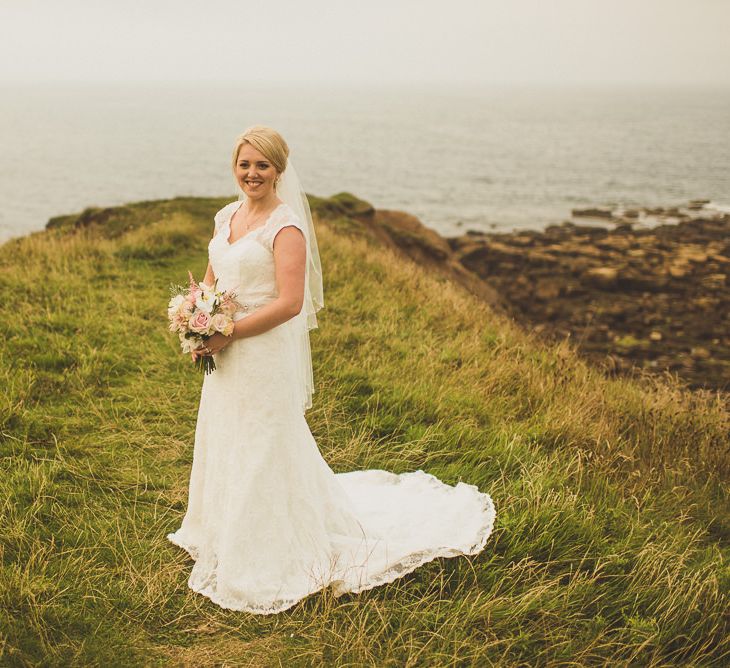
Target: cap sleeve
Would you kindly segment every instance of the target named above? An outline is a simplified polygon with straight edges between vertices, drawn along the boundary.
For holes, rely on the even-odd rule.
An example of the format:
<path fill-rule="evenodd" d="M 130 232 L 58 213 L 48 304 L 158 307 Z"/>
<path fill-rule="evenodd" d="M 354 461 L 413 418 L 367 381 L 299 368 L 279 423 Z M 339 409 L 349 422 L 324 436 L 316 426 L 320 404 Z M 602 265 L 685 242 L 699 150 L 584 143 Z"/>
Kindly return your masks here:
<path fill-rule="evenodd" d="M 214 233 L 217 234 L 220 230 L 230 212 L 233 207 L 238 206 L 241 202 L 235 201 L 226 205 L 217 212 L 214 216 Z"/>
<path fill-rule="evenodd" d="M 292 226 L 297 228 L 304 234 L 303 226 L 299 217 L 287 206 L 282 207 L 282 213 L 273 219 L 265 235 L 266 246 L 273 252 L 274 240 L 279 232 L 286 227 Z"/>

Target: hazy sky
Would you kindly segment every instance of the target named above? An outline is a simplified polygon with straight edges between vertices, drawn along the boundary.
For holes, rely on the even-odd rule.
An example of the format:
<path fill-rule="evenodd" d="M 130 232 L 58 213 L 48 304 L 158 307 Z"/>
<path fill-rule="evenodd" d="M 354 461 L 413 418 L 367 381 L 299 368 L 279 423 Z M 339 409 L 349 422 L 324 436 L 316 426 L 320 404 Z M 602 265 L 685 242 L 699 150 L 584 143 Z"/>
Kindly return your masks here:
<path fill-rule="evenodd" d="M 393 0 L 173 0 L 0 0 L 0 81 L 130 80 L 187 81 L 413 82 L 546 83 L 688 83 L 730 85 L 730 0 Z"/>

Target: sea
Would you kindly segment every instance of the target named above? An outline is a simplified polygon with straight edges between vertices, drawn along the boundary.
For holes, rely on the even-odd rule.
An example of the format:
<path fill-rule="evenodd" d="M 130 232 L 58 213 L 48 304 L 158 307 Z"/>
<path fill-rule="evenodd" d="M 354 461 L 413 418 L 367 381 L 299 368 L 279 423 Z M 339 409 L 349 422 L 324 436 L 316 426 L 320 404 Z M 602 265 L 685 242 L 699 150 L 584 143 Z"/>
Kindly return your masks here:
<path fill-rule="evenodd" d="M 274 126 L 290 145 L 290 159 L 308 193 L 326 197 L 346 190 L 380 208 L 406 211 L 445 236 L 476 230 L 491 232 L 538 229 L 570 219 L 573 208 L 683 206 L 691 200 L 707 200 L 706 211 L 730 211 L 730 88 L 573 85 L 569 86 L 402 84 L 251 84 L 246 82 L 210 83 L 55 83 L 0 84 L 0 242 L 44 228 L 50 217 L 134 201 L 189 196 L 238 197 L 229 162 L 235 138 L 251 124 Z"/>

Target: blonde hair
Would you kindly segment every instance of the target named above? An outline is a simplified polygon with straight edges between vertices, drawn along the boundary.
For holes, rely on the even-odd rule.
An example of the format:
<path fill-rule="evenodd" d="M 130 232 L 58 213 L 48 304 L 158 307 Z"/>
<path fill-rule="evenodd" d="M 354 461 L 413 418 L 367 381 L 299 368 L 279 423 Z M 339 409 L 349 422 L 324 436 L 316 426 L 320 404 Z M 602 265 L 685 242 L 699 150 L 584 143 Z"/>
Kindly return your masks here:
<path fill-rule="evenodd" d="M 275 130 L 269 127 L 260 125 L 254 125 L 246 129 L 236 140 L 232 156 L 232 169 L 235 174 L 239 151 L 244 144 L 250 144 L 265 156 L 273 165 L 279 174 L 284 173 L 289 153 L 289 147 L 281 135 Z"/>

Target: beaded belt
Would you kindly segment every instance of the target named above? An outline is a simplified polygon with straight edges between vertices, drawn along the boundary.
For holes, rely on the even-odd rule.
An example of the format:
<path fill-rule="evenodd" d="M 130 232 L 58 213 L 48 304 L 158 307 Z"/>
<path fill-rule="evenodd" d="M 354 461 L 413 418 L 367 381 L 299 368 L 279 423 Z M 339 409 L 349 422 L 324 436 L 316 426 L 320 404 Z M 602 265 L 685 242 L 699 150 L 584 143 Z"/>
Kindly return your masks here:
<path fill-rule="evenodd" d="M 269 298 L 265 300 L 238 300 L 241 308 L 232 316 L 234 321 L 243 317 L 263 306 L 272 302 L 273 300 Z"/>

